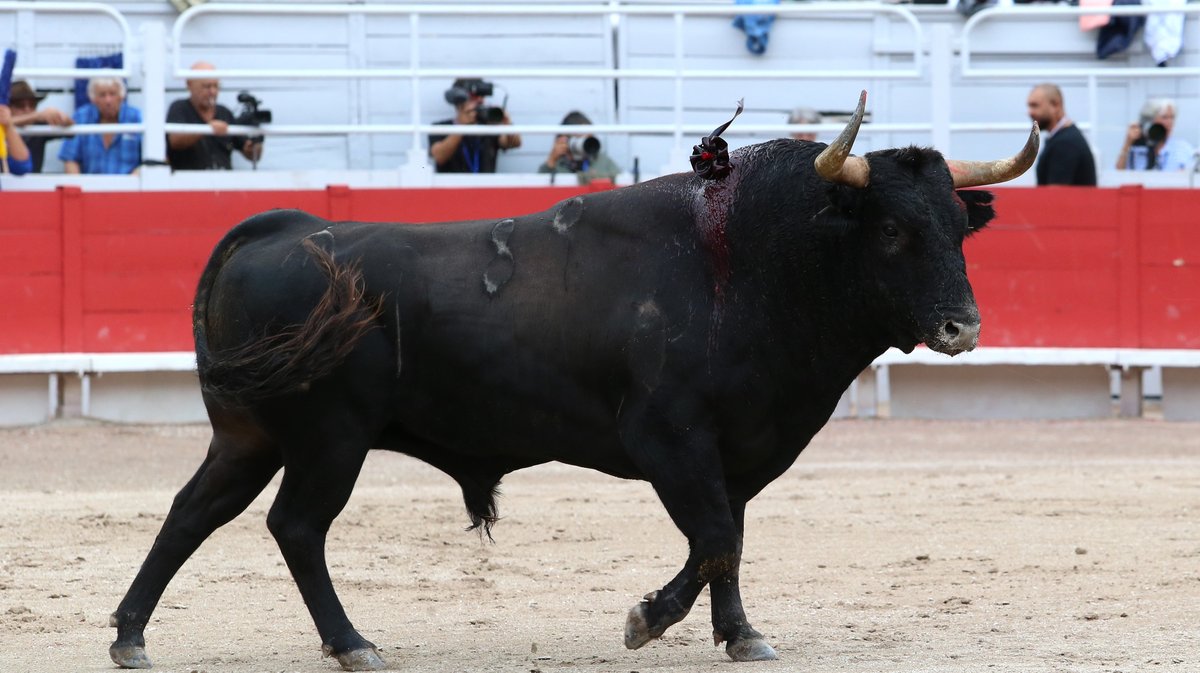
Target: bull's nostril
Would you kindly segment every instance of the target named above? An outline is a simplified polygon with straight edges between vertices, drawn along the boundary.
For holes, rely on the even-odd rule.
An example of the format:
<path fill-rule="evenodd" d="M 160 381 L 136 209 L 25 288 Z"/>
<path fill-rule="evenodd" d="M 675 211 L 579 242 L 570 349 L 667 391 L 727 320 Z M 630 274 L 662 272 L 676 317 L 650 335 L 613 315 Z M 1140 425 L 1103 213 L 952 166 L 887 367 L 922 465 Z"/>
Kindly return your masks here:
<path fill-rule="evenodd" d="M 945 335 L 951 339 L 958 338 L 960 331 L 956 323 L 948 321 L 943 328 Z"/>

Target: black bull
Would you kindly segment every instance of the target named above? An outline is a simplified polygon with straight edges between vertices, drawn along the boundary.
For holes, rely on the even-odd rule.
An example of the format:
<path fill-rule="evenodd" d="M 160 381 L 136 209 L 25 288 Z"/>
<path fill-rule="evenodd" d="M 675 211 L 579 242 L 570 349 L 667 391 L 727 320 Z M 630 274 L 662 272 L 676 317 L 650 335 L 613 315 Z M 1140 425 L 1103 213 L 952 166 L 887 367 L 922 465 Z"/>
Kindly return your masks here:
<path fill-rule="evenodd" d="M 200 281 L 194 316 L 198 369 L 214 434 L 206 459 L 175 501 L 144 564 L 112 619 L 119 632 L 109 654 L 122 667 L 149 667 L 142 630 L 172 576 L 208 535 L 240 513 L 282 467 L 283 480 L 267 521 L 318 629 L 325 651 L 349 671 L 384 667 L 375 647 L 354 629 L 332 587 L 324 555 L 326 532 L 347 501 L 368 449 L 387 449 L 418 457 L 459 482 L 473 526 L 488 530 L 496 518 L 494 491 L 505 473 L 554 460 L 651 483 L 690 547 L 680 573 L 630 610 L 624 644 L 639 648 L 685 617 L 705 584 L 711 589 L 714 637 L 735 661 L 774 658 L 775 652 L 746 620 L 738 580 L 746 503 L 788 468 L 826 421 L 852 379 L 889 346 L 912 350 L 919 342 L 950 355 L 974 347 L 980 320 L 965 272 L 962 241 L 993 217 L 990 193 L 954 188 L 1007 179 L 1025 170 L 1036 153 L 1036 127 L 1023 153 L 995 166 L 947 161 L 930 149 L 904 148 L 848 158 L 852 135 L 829 146 L 780 139 L 736 151 L 729 175 L 713 182 L 683 173 L 621 189 L 569 199 L 544 212 L 510 219 L 423 225 L 332 223 L 297 211 L 272 211 L 240 223 L 219 243 Z"/>

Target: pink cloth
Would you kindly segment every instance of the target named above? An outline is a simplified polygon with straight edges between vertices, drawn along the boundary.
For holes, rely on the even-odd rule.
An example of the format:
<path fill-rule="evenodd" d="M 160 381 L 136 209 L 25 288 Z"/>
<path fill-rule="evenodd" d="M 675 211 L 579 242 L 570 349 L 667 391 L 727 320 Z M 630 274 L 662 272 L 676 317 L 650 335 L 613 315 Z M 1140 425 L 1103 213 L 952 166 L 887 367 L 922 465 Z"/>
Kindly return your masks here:
<path fill-rule="evenodd" d="M 1079 24 L 1081 32 L 1099 28 L 1108 24 L 1111 17 L 1105 14 L 1089 14 L 1079 16 Z M 1111 7 L 1114 0 L 1079 0 L 1079 6 L 1084 8 L 1095 7 Z"/>

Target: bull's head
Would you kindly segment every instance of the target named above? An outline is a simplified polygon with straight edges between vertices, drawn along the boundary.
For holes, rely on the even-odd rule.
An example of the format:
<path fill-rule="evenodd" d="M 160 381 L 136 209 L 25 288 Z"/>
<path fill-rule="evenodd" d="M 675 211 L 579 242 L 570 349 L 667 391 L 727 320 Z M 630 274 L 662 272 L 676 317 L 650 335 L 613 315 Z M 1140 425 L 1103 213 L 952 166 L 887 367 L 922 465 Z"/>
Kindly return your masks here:
<path fill-rule="evenodd" d="M 966 273 L 962 247 L 965 238 L 983 228 L 994 216 L 990 192 L 955 190 L 1007 181 L 1024 173 L 1036 159 L 1040 139 L 1036 123 L 1022 151 L 1012 158 L 988 162 L 944 160 L 936 151 L 911 147 L 872 152 L 863 157 L 849 155 L 864 114 L 866 91 L 862 92 L 855 114 L 836 140 L 815 159 L 815 169 L 823 179 L 843 186 L 833 189 L 833 205 L 855 222 L 858 239 L 863 248 L 862 281 L 877 288 L 880 314 L 886 316 L 893 344 L 908 350 L 922 341 L 933 350 L 952 355 L 975 348 L 980 328 L 980 317 Z"/>

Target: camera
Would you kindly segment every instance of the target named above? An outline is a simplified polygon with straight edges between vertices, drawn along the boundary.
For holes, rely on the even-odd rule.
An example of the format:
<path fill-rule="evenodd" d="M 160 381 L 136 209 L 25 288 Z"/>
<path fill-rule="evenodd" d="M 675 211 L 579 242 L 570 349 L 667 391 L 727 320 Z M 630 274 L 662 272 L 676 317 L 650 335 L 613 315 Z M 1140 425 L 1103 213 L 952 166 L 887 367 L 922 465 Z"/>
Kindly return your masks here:
<path fill-rule="evenodd" d="M 1145 144 L 1156 147 L 1164 141 L 1167 135 L 1167 129 L 1162 123 L 1152 123 L 1142 128 L 1142 139 Z"/>
<path fill-rule="evenodd" d="M 472 79 L 458 79 L 444 94 L 445 100 L 452 105 L 457 106 L 468 101 L 473 97 L 481 98 L 491 96 L 494 91 L 493 83 L 477 78 Z M 505 112 L 503 107 L 479 105 L 476 109 L 475 123 L 489 125 L 503 123 Z"/>
<path fill-rule="evenodd" d="M 480 79 L 458 79 L 453 84 L 444 94 L 445 100 L 450 104 L 456 106 L 468 100 L 471 96 L 482 97 L 492 96 L 494 89 L 493 83 Z"/>
<path fill-rule="evenodd" d="M 476 110 L 476 118 L 475 123 L 487 125 L 494 124 L 499 124 L 503 122 L 505 113 L 504 109 L 500 107 L 488 106 L 479 106 Z"/>
<path fill-rule="evenodd" d="M 270 110 L 260 108 L 262 101 L 247 91 L 241 91 L 236 98 L 242 107 L 234 120 L 234 124 L 248 126 L 259 126 L 263 123 L 272 123 L 272 114 Z M 262 135 L 256 135 L 248 138 L 253 143 L 262 143 L 264 139 Z"/>
<path fill-rule="evenodd" d="M 573 158 L 577 159 L 590 158 L 594 158 L 599 154 L 601 146 L 599 139 L 591 135 L 583 137 L 571 137 L 568 142 L 569 150 Z"/>
<path fill-rule="evenodd" d="M 238 114 L 235 118 L 234 123 L 239 125 L 258 126 L 264 123 L 272 123 L 272 114 L 270 110 L 260 108 L 262 101 L 254 96 L 249 91 L 241 91 L 236 98 L 242 107 Z"/>

